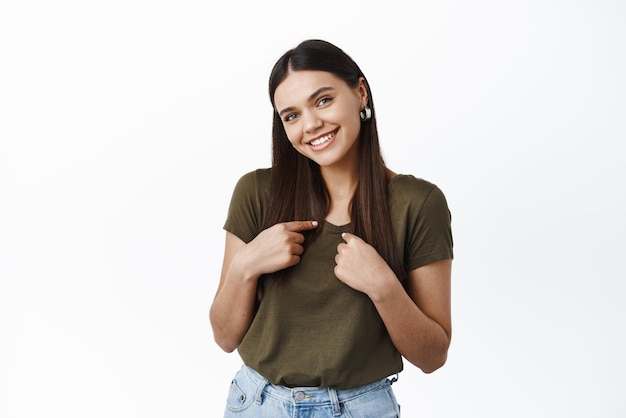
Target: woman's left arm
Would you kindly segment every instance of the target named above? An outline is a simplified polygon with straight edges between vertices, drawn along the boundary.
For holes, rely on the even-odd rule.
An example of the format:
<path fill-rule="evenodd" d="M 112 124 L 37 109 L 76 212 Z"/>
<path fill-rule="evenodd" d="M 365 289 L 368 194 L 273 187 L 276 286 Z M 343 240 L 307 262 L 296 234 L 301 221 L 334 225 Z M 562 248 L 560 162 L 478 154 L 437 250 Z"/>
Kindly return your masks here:
<path fill-rule="evenodd" d="M 398 351 L 409 361 L 426 373 L 430 373 L 444 365 L 451 340 L 451 259 L 436 262 L 417 268 L 409 273 L 404 288 L 394 275 L 395 282 L 390 282 L 388 288 L 371 297 Z"/>
<path fill-rule="evenodd" d="M 375 249 L 355 235 L 345 234 L 343 243 L 338 246 L 335 271 L 336 276 L 346 284 L 368 295 L 373 302 L 387 329 L 394 344 L 403 357 L 426 373 L 431 373 L 445 364 L 451 339 L 451 260 L 447 259 L 425 265 L 409 272 L 404 286 Z"/>

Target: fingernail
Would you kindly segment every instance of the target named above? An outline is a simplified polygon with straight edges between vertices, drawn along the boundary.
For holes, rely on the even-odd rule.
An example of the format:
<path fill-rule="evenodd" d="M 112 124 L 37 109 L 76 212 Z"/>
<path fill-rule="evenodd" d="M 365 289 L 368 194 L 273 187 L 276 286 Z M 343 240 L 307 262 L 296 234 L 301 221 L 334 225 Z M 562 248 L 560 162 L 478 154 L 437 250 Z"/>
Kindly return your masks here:
<path fill-rule="evenodd" d="M 345 233 L 344 231 L 341 235 L 342 239 L 343 238 L 345 237 Z"/>
<path fill-rule="evenodd" d="M 313 226 L 318 226 L 318 221 L 312 221 Z"/>

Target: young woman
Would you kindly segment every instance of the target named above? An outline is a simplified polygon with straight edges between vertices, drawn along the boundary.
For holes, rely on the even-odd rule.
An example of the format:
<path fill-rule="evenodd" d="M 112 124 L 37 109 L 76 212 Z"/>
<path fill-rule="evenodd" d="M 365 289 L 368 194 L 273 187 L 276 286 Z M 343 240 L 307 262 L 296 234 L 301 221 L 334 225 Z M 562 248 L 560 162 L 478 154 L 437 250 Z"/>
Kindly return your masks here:
<path fill-rule="evenodd" d="M 398 417 L 400 412 L 388 378 L 402 371 L 404 358 L 428 374 L 445 364 L 451 336 L 450 283 L 453 251 L 449 209 L 442 191 L 433 184 L 409 175 L 396 174 L 385 166 L 379 146 L 374 106 L 368 82 L 356 63 L 344 51 L 325 41 L 309 40 L 286 52 L 275 64 L 269 80 L 270 99 L 274 108 L 272 167 L 247 173 L 239 181 L 234 191 L 225 225 L 226 237 L 222 274 L 210 313 L 215 340 L 228 353 L 237 348 L 244 364 L 231 383 L 224 417 Z"/>

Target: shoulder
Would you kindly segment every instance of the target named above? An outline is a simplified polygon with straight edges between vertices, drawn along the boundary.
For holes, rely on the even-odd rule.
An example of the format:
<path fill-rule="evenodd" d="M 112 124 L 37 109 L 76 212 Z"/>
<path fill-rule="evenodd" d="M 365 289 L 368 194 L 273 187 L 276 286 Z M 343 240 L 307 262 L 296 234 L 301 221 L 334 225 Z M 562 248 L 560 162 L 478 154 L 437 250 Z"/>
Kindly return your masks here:
<path fill-rule="evenodd" d="M 411 175 L 399 174 L 390 180 L 388 192 L 388 196 L 390 211 L 393 218 L 400 219 L 411 220 L 415 221 L 419 219 L 426 221 L 436 218 L 441 218 L 442 221 L 449 221 L 451 216 L 447 199 L 442 190 L 435 184 L 429 181 Z"/>
<path fill-rule="evenodd" d="M 231 208 L 243 205 L 249 207 L 253 207 L 258 208 L 264 205 L 269 196 L 269 192 L 271 180 L 271 169 L 265 168 L 261 168 L 243 174 L 237 181 L 232 194 L 231 203 Z"/>
<path fill-rule="evenodd" d="M 389 187 L 389 196 L 390 202 L 404 205 L 409 204 L 421 206 L 429 199 L 445 200 L 445 196 L 439 187 L 430 181 L 407 174 L 398 174 L 390 180 Z"/>
<path fill-rule="evenodd" d="M 271 168 L 260 168 L 255 170 L 247 172 L 240 177 L 236 183 L 234 193 L 236 196 L 257 195 L 261 195 L 269 192 L 269 189 L 271 181 Z"/>
<path fill-rule="evenodd" d="M 390 181 L 389 185 L 390 189 L 394 189 L 400 191 L 405 191 L 409 190 L 418 191 L 416 190 L 424 191 L 428 191 L 437 186 L 435 184 L 422 178 L 416 177 L 410 174 L 396 174 Z"/>
<path fill-rule="evenodd" d="M 232 195 L 225 224 L 224 229 L 236 235 L 245 242 L 252 240 L 260 230 L 265 214 L 265 209 L 267 205 L 271 175 L 270 169 L 258 169 L 246 173 L 241 176 L 237 182 Z"/>
<path fill-rule="evenodd" d="M 265 186 L 266 184 L 269 188 L 271 177 L 271 168 L 259 168 L 248 172 L 242 175 L 237 182 L 237 186 L 250 187 Z"/>

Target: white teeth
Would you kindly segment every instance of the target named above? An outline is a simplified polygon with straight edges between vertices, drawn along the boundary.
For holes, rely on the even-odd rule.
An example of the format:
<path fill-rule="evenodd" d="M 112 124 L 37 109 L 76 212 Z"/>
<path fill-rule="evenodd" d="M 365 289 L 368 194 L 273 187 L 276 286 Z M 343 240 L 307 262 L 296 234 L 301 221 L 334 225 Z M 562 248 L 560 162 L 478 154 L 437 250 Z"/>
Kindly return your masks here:
<path fill-rule="evenodd" d="M 322 137 L 310 142 L 310 144 L 314 146 L 318 146 L 323 144 L 329 140 L 334 136 L 334 133 L 330 133 Z"/>

